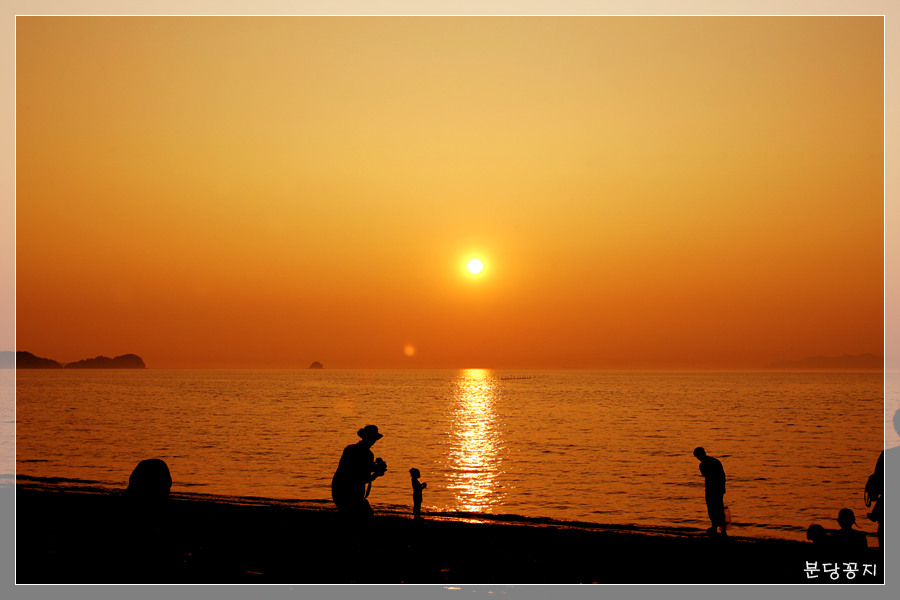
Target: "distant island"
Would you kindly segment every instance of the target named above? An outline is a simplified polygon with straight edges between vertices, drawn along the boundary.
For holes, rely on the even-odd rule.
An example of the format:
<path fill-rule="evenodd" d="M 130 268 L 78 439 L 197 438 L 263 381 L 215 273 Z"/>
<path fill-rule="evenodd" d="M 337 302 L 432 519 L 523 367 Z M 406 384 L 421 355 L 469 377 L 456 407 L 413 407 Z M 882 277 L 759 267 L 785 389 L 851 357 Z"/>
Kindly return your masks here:
<path fill-rule="evenodd" d="M 310 364 L 309 368 L 312 369 L 323 369 L 324 367 L 322 363 L 317 361 L 315 361 Z"/>
<path fill-rule="evenodd" d="M 21 351 L 15 352 L 15 368 L 43 369 L 48 369 L 63 368 L 62 364 L 54 360 L 37 356 L 29 352 Z"/>
<path fill-rule="evenodd" d="M 66 364 L 64 368 L 100 368 L 123 369 L 145 369 L 146 366 L 141 358 L 134 354 L 125 354 L 114 358 L 110 358 L 103 356 L 98 356 L 93 358 L 85 359 L 75 362 Z"/>
<path fill-rule="evenodd" d="M 858 355 L 845 355 L 837 357 L 814 356 L 792 361 L 788 360 L 778 361 L 767 366 L 772 369 L 809 370 L 882 370 L 884 365 L 883 357 L 867 353 Z"/>
<path fill-rule="evenodd" d="M 15 368 L 20 369 L 56 369 L 61 368 L 84 369 L 95 369 L 99 368 L 112 369 L 145 369 L 146 365 L 140 357 L 134 354 L 127 354 L 111 358 L 104 356 L 99 356 L 70 363 L 64 365 L 52 359 L 40 357 L 25 351 L 16 351 L 15 356 Z"/>

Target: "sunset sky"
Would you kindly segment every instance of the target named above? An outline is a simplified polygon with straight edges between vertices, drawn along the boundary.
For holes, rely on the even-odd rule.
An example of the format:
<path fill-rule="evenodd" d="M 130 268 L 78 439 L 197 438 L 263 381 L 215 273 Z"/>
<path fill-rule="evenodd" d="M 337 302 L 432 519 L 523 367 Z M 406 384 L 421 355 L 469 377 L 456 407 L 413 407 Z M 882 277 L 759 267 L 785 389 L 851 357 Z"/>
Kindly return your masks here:
<path fill-rule="evenodd" d="M 753 368 L 783 359 L 883 352 L 883 25 L 881 17 L 400 17 L 18 17 L 16 26 L 16 348 L 65 362 L 102 354 L 138 353 L 150 367 L 307 367 L 314 359 L 334 368 L 520 367 L 525 368 Z M 465 269 L 473 257 L 485 265 L 477 275 Z"/>

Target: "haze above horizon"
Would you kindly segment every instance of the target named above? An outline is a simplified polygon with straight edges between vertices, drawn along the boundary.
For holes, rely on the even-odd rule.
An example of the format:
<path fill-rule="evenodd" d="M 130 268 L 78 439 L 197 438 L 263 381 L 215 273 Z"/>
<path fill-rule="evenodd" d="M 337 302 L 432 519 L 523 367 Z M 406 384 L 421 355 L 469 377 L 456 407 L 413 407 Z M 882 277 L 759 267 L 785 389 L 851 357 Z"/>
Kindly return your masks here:
<path fill-rule="evenodd" d="M 883 19 L 879 17 L 289 18 L 17 17 L 17 106 L 16 341 L 19 349 L 64 362 L 100 355 L 138 354 L 152 367 L 302 367 L 317 359 L 332 368 L 454 368 L 466 365 L 499 368 L 743 368 L 808 357 L 883 353 Z"/>

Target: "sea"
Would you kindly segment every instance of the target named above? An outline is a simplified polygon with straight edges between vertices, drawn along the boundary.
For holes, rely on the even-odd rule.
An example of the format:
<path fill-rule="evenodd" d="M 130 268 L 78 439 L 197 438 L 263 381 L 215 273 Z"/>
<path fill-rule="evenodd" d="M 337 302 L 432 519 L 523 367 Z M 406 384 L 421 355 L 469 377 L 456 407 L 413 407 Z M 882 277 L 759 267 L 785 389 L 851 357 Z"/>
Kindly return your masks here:
<path fill-rule="evenodd" d="M 665 532 L 703 532 L 708 526 L 702 477 L 692 451 L 699 445 L 722 462 L 727 476 L 725 502 L 732 517 L 731 535 L 802 540 L 811 522 L 835 529 L 838 510 L 851 507 L 874 547 L 876 524 L 867 520 L 864 487 L 886 442 L 897 446 L 897 435 L 885 410 L 884 376 L 881 372 L 534 371 L 474 369 L 422 371 L 372 370 L 5 370 L 2 377 L 15 379 L 15 406 L 1 415 L 5 427 L 14 426 L 15 464 L 3 466 L 6 481 L 79 485 L 112 490 L 123 489 L 134 466 L 144 458 L 162 458 L 170 466 L 174 493 L 277 500 L 330 508 L 330 481 L 344 447 L 358 441 L 357 430 L 375 424 L 383 435 L 372 451 L 387 462 L 388 472 L 374 482 L 368 499 L 376 511 L 409 512 L 413 503 L 409 469 L 418 468 L 425 483 L 423 510 L 426 516 L 450 515 L 471 520 L 503 517 L 630 527 Z"/>

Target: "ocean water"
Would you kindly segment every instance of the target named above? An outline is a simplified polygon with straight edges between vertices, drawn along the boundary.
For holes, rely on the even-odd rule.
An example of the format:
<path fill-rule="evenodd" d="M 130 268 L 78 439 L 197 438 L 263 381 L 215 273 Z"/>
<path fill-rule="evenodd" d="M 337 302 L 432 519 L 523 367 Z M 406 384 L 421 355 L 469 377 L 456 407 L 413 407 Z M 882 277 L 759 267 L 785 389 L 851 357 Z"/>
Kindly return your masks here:
<path fill-rule="evenodd" d="M 709 526 L 694 447 L 701 445 L 722 461 L 728 477 L 726 500 L 733 516 L 732 535 L 802 539 L 810 522 L 832 527 L 839 508 L 853 508 L 860 529 L 875 534 L 875 524 L 866 520 L 863 488 L 885 442 L 884 384 L 880 373 L 520 371 L 466 370 L 432 371 L 264 370 L 65 370 L 16 372 L 16 474 L 28 477 L 55 477 L 122 489 L 137 461 L 155 456 L 168 462 L 174 480 L 173 491 L 327 502 L 330 498 L 330 480 L 345 445 L 357 442 L 357 429 L 375 423 L 385 436 L 372 449 L 388 463 L 388 473 L 374 482 L 369 500 L 376 509 L 404 510 L 412 504 L 409 467 L 419 468 L 427 484 L 422 510 L 511 515 L 647 527 L 704 529 Z"/>

